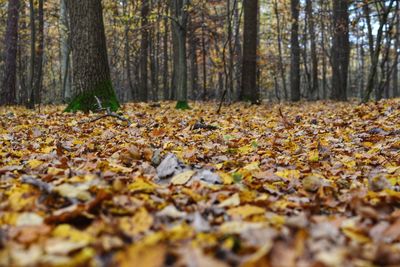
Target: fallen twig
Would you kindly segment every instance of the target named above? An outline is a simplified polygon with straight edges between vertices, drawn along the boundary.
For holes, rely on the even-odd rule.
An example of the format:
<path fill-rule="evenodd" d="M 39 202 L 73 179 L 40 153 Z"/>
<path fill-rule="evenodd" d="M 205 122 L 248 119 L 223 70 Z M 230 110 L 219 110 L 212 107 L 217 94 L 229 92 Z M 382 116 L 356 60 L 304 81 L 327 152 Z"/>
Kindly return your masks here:
<path fill-rule="evenodd" d="M 104 109 L 100 100 L 96 95 L 95 98 L 97 102 L 98 108 L 99 106 L 98 112 L 105 111 L 107 113 L 100 116 L 90 120 L 84 121 L 82 121 L 78 124 L 92 123 L 107 117 L 112 117 L 122 121 L 126 122 L 129 127 L 132 124 L 130 120 L 112 111 L 111 110 L 109 107 L 105 108 Z"/>

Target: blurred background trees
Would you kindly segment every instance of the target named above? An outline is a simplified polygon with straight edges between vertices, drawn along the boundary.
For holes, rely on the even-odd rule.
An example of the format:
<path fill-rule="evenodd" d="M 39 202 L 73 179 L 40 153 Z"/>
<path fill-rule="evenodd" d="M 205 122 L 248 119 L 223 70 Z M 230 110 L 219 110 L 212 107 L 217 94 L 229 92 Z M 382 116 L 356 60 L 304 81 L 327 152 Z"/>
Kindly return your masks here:
<path fill-rule="evenodd" d="M 366 101 L 372 98 L 379 99 L 399 96 L 398 78 L 399 30 L 399 1 L 335 0 L 257 0 L 148 0 L 125 0 L 119 1 L 103 0 L 102 3 L 109 64 L 111 77 L 118 99 L 122 102 L 168 99 L 182 101 L 224 99 L 228 101 L 263 99 L 275 100 L 326 99 L 344 100 L 357 97 Z M 0 104 L 25 104 L 31 107 L 39 103 L 65 103 L 70 101 L 76 93 L 72 85 L 75 81 L 72 74 L 76 65 L 71 54 L 71 23 L 64 0 L 0 0 Z"/>

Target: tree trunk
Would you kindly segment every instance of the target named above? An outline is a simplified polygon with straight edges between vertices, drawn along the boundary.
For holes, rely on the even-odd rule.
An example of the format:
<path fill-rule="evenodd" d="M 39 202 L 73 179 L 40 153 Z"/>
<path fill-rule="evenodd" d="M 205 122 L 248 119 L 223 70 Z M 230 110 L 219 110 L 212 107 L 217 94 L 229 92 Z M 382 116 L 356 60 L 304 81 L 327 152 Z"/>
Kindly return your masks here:
<path fill-rule="evenodd" d="M 33 86 L 31 92 L 30 100 L 28 106 L 29 108 L 33 109 L 35 106 L 35 104 L 40 104 L 41 100 L 42 83 L 43 67 L 43 63 L 44 41 L 44 12 L 43 7 L 44 9 L 43 2 L 45 0 L 39 0 L 38 5 L 38 30 L 37 34 L 38 40 L 38 45 L 35 52 L 35 68 L 33 82 Z"/>
<path fill-rule="evenodd" d="M 29 93 L 28 91 L 29 98 L 27 103 L 25 104 L 28 106 L 32 105 L 33 101 L 33 100 L 30 99 L 34 97 L 34 87 L 35 69 L 35 65 L 36 59 L 35 61 L 36 53 L 35 55 L 36 39 L 36 35 L 35 14 L 35 9 L 34 2 L 33 0 L 29 0 L 29 6 L 30 28 L 30 54 L 29 75 Z"/>
<path fill-rule="evenodd" d="M 96 111 L 99 109 L 96 97 L 100 100 L 103 108 L 109 108 L 114 111 L 120 107 L 114 91 L 111 80 L 107 54 L 106 41 L 104 29 L 101 0 L 87 0 L 83 1 L 67 0 L 67 8 L 69 13 L 71 30 L 71 39 L 72 55 L 74 64 L 73 73 L 73 84 L 74 90 L 77 94 L 65 111 L 74 112 L 80 110 L 85 112 L 92 111 Z"/>
<path fill-rule="evenodd" d="M 308 15 L 308 21 L 309 27 L 308 27 L 311 45 L 311 52 L 312 74 L 312 83 L 311 90 L 308 95 L 310 99 L 311 100 L 319 97 L 314 95 L 319 92 L 318 91 L 318 60 L 316 46 L 316 40 L 315 27 L 312 2 L 311 0 L 307 0 L 306 7 L 306 11 Z"/>
<path fill-rule="evenodd" d="M 349 18 L 348 7 L 349 5 L 348 0 L 333 0 L 333 26 L 334 31 L 332 41 L 332 90 L 331 99 L 336 100 L 343 101 L 347 101 L 347 88 L 348 72 L 350 51 L 349 32 Z"/>
<path fill-rule="evenodd" d="M 277 40 L 278 48 L 279 60 L 278 65 L 282 83 L 284 96 L 285 100 L 289 99 L 288 98 L 288 95 L 286 83 L 286 79 L 284 63 L 283 59 L 282 44 L 282 39 L 281 28 L 280 17 L 278 9 L 278 4 L 277 0 L 275 0 L 274 3 L 274 12 L 276 20 L 277 26 Z M 277 89 L 276 92 L 277 94 Z"/>
<path fill-rule="evenodd" d="M 4 75 L 2 83 L 3 90 L 0 96 L 0 105 L 9 104 L 16 104 L 16 85 L 17 77 L 16 79 L 17 63 L 18 34 L 19 8 L 20 4 L 19 0 L 9 0 L 8 5 L 8 11 L 7 26 L 5 36 L 5 66 Z"/>
<path fill-rule="evenodd" d="M 124 58 L 126 69 L 125 68 L 126 79 L 126 83 L 129 90 L 130 91 L 126 93 L 131 95 L 130 99 L 134 99 L 136 98 L 133 81 L 132 80 L 132 74 L 130 48 L 130 23 L 128 19 L 125 23 L 124 28 L 124 35 L 125 39 L 124 44 Z M 123 16 L 129 16 L 130 14 L 128 6 L 128 2 L 129 1 L 125 0 L 123 2 Z"/>
<path fill-rule="evenodd" d="M 321 21 L 320 19 L 321 29 L 321 39 L 322 59 L 322 98 L 325 99 L 327 98 L 327 68 L 326 57 L 325 38 L 325 29 L 326 31 L 325 24 L 325 20 L 324 16 L 321 15 Z M 320 5 L 322 10 L 324 8 L 324 4 L 325 0 L 320 0 Z"/>
<path fill-rule="evenodd" d="M 141 27 L 142 27 L 141 31 L 140 66 L 140 80 L 141 82 L 139 90 L 139 100 L 146 102 L 148 99 L 148 57 L 149 41 L 148 24 L 149 4 L 149 0 L 142 0 L 141 13 Z"/>
<path fill-rule="evenodd" d="M 197 37 L 196 39 L 194 24 L 190 23 L 191 28 L 190 31 L 190 42 L 189 40 L 190 48 L 190 53 L 189 51 L 190 59 L 190 88 L 191 94 L 190 94 L 192 97 L 198 94 L 198 73 L 197 52 Z"/>
<path fill-rule="evenodd" d="M 399 54 L 395 53 L 394 61 L 393 76 L 393 82 L 392 80 L 393 86 L 393 97 L 399 97 L 398 77 L 398 66 Z M 396 6 L 396 31 L 395 38 L 394 51 L 399 51 L 400 35 L 400 5 L 399 1 L 397 1 Z"/>
<path fill-rule="evenodd" d="M 387 7 L 385 7 L 381 16 L 379 20 L 379 27 L 377 33 L 376 42 L 374 47 L 372 38 L 369 38 L 370 51 L 372 46 L 371 59 L 371 63 L 367 82 L 366 91 L 363 99 L 363 103 L 369 101 L 371 93 L 374 89 L 377 72 L 381 50 L 381 45 L 383 37 L 383 30 L 384 26 L 387 22 L 388 16 L 392 8 L 393 4 L 395 0 L 391 0 Z M 369 13 L 366 15 L 369 20 Z M 369 11 L 368 7 L 365 11 Z M 369 24 L 371 23 L 366 23 Z"/>
<path fill-rule="evenodd" d="M 72 96 L 71 85 L 71 77 L 70 72 L 71 74 L 70 63 L 70 56 L 69 33 L 69 26 L 66 5 L 66 0 L 60 0 L 60 27 L 59 25 L 60 31 L 60 38 L 61 70 L 61 74 L 62 92 L 63 100 L 70 101 Z"/>
<path fill-rule="evenodd" d="M 169 69 L 168 65 L 169 59 L 168 40 L 169 32 L 168 23 L 168 19 L 164 17 L 164 25 L 163 44 L 163 90 L 164 100 L 168 100 L 170 97 L 170 89 L 168 83 L 169 73 Z"/>
<path fill-rule="evenodd" d="M 207 69 L 206 62 L 207 64 L 206 58 L 207 54 L 206 56 L 207 51 L 206 51 L 205 32 L 205 13 L 204 15 L 205 9 L 204 3 L 203 1 L 202 14 L 202 38 L 201 36 L 202 40 L 202 65 L 203 85 L 202 83 L 203 90 L 202 97 L 203 101 L 207 100 Z"/>
<path fill-rule="evenodd" d="M 244 8 L 244 30 L 243 55 L 242 78 L 242 86 L 241 91 L 240 100 L 245 101 L 251 101 L 252 104 L 256 104 L 260 102 L 260 98 L 257 86 L 257 57 L 258 21 L 258 0 L 244 0 L 243 6 Z"/>
<path fill-rule="evenodd" d="M 291 33 L 291 68 L 290 72 L 291 90 L 291 101 L 300 101 L 300 49 L 298 37 L 299 27 L 299 11 L 300 5 L 299 0 L 291 0 L 291 5 L 292 23 L 291 28 L 292 26 Z"/>
<path fill-rule="evenodd" d="M 176 62 L 174 62 L 174 71 L 176 90 L 176 97 L 178 101 L 176 107 L 178 109 L 188 109 L 189 107 L 187 101 L 187 71 L 186 48 L 187 22 L 188 20 L 188 10 L 189 0 L 170 0 L 170 6 L 172 18 L 172 28 L 174 43 L 173 41 L 174 51 L 174 58 Z"/>

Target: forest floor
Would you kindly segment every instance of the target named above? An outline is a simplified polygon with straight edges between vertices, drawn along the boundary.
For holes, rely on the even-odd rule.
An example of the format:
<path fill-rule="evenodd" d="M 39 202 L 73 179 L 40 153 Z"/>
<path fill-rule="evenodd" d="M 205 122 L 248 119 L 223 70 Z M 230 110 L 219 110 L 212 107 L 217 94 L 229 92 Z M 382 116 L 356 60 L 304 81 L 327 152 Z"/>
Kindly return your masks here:
<path fill-rule="evenodd" d="M 121 111 L 133 124 L 110 117 L 94 121 L 97 115 L 62 113 L 63 106 L 44 107 L 40 112 L 16 108 L 0 108 L 0 266 L 130 266 L 134 267 L 197 266 L 289 267 L 294 266 L 400 266 L 400 130 L 400 99 L 366 104 L 325 102 L 252 106 L 239 104 L 223 107 L 221 114 L 217 116 L 215 103 L 196 103 L 187 111 L 176 111 L 173 103 L 149 104 L 127 104 Z"/>

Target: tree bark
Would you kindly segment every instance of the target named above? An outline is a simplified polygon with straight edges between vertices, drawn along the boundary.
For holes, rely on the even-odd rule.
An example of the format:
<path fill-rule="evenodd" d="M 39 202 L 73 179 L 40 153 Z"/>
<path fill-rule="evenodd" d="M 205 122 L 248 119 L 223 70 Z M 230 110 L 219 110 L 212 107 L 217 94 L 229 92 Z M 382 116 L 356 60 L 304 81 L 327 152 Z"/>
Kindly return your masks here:
<path fill-rule="evenodd" d="M 291 12 L 292 16 L 291 35 L 291 68 L 290 72 L 291 90 L 291 101 L 300 101 L 300 49 L 298 37 L 299 31 L 299 11 L 300 5 L 299 0 L 291 0 Z"/>
<path fill-rule="evenodd" d="M 164 19 L 164 25 L 163 44 L 163 90 L 164 100 L 168 100 L 170 97 L 170 90 L 168 82 L 169 74 L 169 68 L 168 64 L 169 60 L 168 39 L 169 33 L 168 20 L 169 19 L 165 18 Z"/>
<path fill-rule="evenodd" d="M 312 0 L 307 0 L 306 5 L 306 9 L 308 20 L 309 27 L 308 27 L 310 39 L 311 47 L 311 55 L 312 71 L 311 69 L 312 83 L 311 90 L 308 95 L 310 100 L 311 100 L 319 97 L 314 95 L 319 92 L 318 91 L 318 59 L 317 55 L 316 42 L 315 25 L 313 11 Z"/>
<path fill-rule="evenodd" d="M 288 98 L 288 95 L 286 83 L 285 67 L 284 65 L 282 47 L 282 39 L 281 28 L 280 17 L 278 9 L 278 4 L 277 0 L 275 0 L 274 3 L 274 12 L 276 20 L 277 26 L 277 40 L 278 48 L 279 60 L 278 64 L 283 90 L 285 100 L 289 99 Z"/>
<path fill-rule="evenodd" d="M 71 83 L 70 55 L 69 34 L 69 26 L 66 5 L 66 0 L 60 0 L 60 22 L 59 20 L 60 26 L 60 39 L 61 69 L 61 73 L 62 95 L 64 101 L 70 101 L 72 96 Z"/>
<path fill-rule="evenodd" d="M 72 55 L 74 64 L 73 73 L 73 84 L 74 90 L 77 94 L 65 111 L 74 112 L 80 110 L 85 112 L 92 111 L 96 111 L 99 109 L 96 97 L 100 100 L 103 108 L 108 108 L 116 111 L 119 107 L 119 103 L 117 99 L 112 85 L 108 61 L 101 0 L 87 0 L 83 1 L 67 0 L 67 8 L 69 13 L 71 30 L 71 39 Z"/>
<path fill-rule="evenodd" d="M 11 104 L 16 104 L 16 85 L 17 77 L 16 79 L 17 63 L 18 34 L 19 8 L 20 4 L 19 0 L 9 0 L 8 5 L 8 9 L 7 26 L 5 36 L 5 66 L 4 75 L 2 83 L 3 88 L 2 93 L 0 96 L 0 105 Z"/>
<path fill-rule="evenodd" d="M 347 88 L 348 72 L 350 51 L 349 32 L 349 15 L 348 10 L 349 4 L 348 0 L 333 0 L 333 29 L 334 31 L 332 41 L 332 87 L 331 100 L 347 101 Z"/>
<path fill-rule="evenodd" d="M 35 104 L 40 104 L 41 100 L 42 83 L 43 67 L 44 40 L 44 11 L 43 0 L 38 0 L 38 30 L 37 35 L 38 41 L 38 45 L 34 52 L 35 54 L 34 60 L 35 64 L 35 68 L 33 82 L 33 86 L 31 92 L 30 100 L 28 106 L 29 108 L 33 109 L 35 106 Z"/>
<path fill-rule="evenodd" d="M 148 100 L 148 61 L 149 39 L 148 24 L 149 4 L 149 0 L 142 0 L 141 13 L 141 38 L 140 61 L 140 81 L 141 81 L 139 93 L 139 100 L 145 102 Z"/>
<path fill-rule="evenodd" d="M 398 1 L 397 0 L 396 7 L 396 31 L 394 49 L 397 53 L 396 52 L 394 60 L 393 79 L 393 97 L 399 97 L 398 77 L 398 63 L 399 57 L 398 50 L 399 52 L 400 34 L 400 5 Z"/>
<path fill-rule="evenodd" d="M 174 76 L 176 89 L 177 109 L 188 109 L 189 107 L 187 100 L 187 71 L 186 48 L 187 25 L 189 13 L 188 12 L 189 0 L 170 0 L 170 6 L 172 18 L 172 28 L 174 43 L 173 41 L 174 50 L 173 48 L 175 62 L 174 67 Z"/>
<path fill-rule="evenodd" d="M 241 91 L 240 100 L 245 101 L 251 101 L 252 104 L 258 104 L 260 100 L 259 92 L 257 86 L 257 57 L 258 21 L 258 0 L 244 0 L 243 6 L 244 10 L 244 28 L 243 33 L 244 37 L 243 48 L 242 81 L 242 86 Z"/>
<path fill-rule="evenodd" d="M 391 0 L 387 7 L 384 6 L 384 9 L 381 14 L 379 20 L 379 26 L 375 43 L 375 48 L 372 41 L 371 45 L 371 38 L 369 38 L 370 50 L 372 45 L 371 59 L 371 63 L 367 82 L 366 91 L 363 99 L 363 103 L 369 101 L 371 93 L 374 89 L 377 72 L 378 65 L 381 52 L 381 45 L 383 37 L 383 30 L 384 26 L 387 22 L 388 16 L 393 6 L 395 0 Z M 369 15 L 370 14 L 366 14 L 368 19 Z"/>

